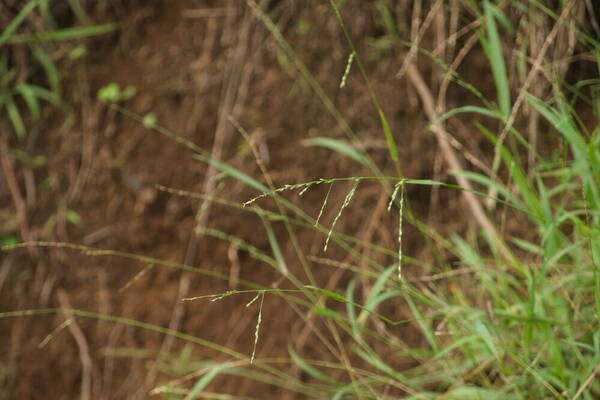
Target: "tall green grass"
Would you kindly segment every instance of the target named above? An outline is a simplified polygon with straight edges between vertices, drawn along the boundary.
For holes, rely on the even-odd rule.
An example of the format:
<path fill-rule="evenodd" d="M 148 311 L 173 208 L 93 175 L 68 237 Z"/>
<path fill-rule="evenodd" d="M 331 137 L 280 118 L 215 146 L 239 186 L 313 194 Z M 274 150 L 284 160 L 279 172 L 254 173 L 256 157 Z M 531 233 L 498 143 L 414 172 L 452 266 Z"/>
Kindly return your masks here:
<path fill-rule="evenodd" d="M 73 309 L 78 317 L 98 319 L 163 333 L 225 354 L 227 361 L 188 360 L 190 376 L 170 370 L 175 378 L 152 391 L 166 398 L 234 398 L 210 385 L 215 378 L 248 379 L 298 394 L 298 398 L 363 399 L 409 398 L 420 399 L 594 399 L 600 396 L 600 174 L 599 100 L 596 81 L 565 82 L 564 76 L 553 76 L 543 61 L 537 79 L 551 87 L 551 95 L 536 96 L 509 77 L 507 41 L 515 40 L 516 30 L 511 14 L 526 22 L 540 17 L 551 25 L 579 22 L 561 9 L 552 11 L 536 2 L 467 2 L 469 11 L 478 22 L 476 34 L 486 57 L 496 93 L 495 99 L 483 99 L 482 104 L 463 104 L 443 115 L 434 125 L 458 118 L 468 124 L 473 112 L 488 119 L 472 124 L 494 151 L 490 174 L 467 170 L 451 172 L 465 176 L 480 188 L 473 193 L 496 204 L 496 226 L 506 218 L 510 227 L 503 237 L 517 256 L 516 262 L 505 261 L 489 233 L 477 230 L 444 238 L 431 227 L 420 231 L 443 248 L 449 259 L 436 265 L 412 258 L 409 250 L 402 252 L 402 220 L 415 224 L 409 196 L 411 186 L 424 185 L 445 190 L 463 190 L 454 183 L 400 176 L 399 162 L 393 176 L 385 175 L 368 154 L 345 142 L 325 137 L 307 139 L 305 152 L 318 145 L 369 168 L 374 176 L 317 177 L 314 181 L 274 188 L 228 164 L 210 158 L 206 151 L 155 124 L 150 128 L 186 146 L 199 162 L 210 163 L 222 172 L 222 179 L 232 179 L 257 192 L 257 197 L 240 204 L 213 196 L 204 196 L 171 188 L 159 188 L 174 195 L 198 197 L 258 215 L 263 222 L 270 250 L 262 251 L 232 234 L 206 228 L 200 233 L 233 243 L 252 258 L 273 268 L 290 284 L 290 289 L 267 288 L 252 282 L 240 281 L 241 289 L 186 300 L 211 301 L 210 307 L 219 307 L 219 300 L 229 296 L 248 296 L 248 310 L 256 313 L 256 329 L 247 336 L 255 344 L 251 356 L 193 336 L 134 320 Z M 323 357 L 316 359 L 303 357 L 292 341 L 287 358 L 274 359 L 260 352 L 261 340 L 272 333 L 261 330 L 261 321 L 278 317 L 262 311 L 262 299 L 278 295 L 310 325 L 317 319 Z M 392 208 L 387 216 L 397 223 L 398 248 L 387 248 L 335 231 L 338 220 L 352 217 L 352 198 L 366 181 L 377 181 L 389 194 Z M 310 264 L 314 268 L 318 263 L 347 269 L 351 277 L 334 290 L 322 288 L 310 273 L 293 267 L 298 261 L 281 251 L 288 237 L 275 235 L 274 225 L 284 223 L 314 232 L 323 241 L 324 255 Z M 297 67 L 299 79 L 305 79 L 351 141 L 357 141 L 352 129 L 270 18 L 255 2 L 248 2 L 257 17 L 275 37 L 281 51 Z M 378 101 L 359 50 L 345 28 L 345 2 L 331 0 L 331 12 L 335 14 L 353 60 L 357 63 L 374 105 L 373 120 L 378 121 L 392 160 L 399 161 L 397 142 Z M 227 275 L 142 256 L 69 245 L 92 256 L 120 256 L 167 267 L 179 268 L 227 281 Z M 330 185 L 318 216 L 311 216 L 285 196 L 312 190 L 319 185 Z M 541 116 L 540 133 L 546 138 L 540 149 L 533 147 L 521 129 L 524 116 L 516 107 L 517 101 Z M 579 27 L 576 35 L 581 51 L 594 57 L 598 68 L 600 44 Z M 361 268 L 327 258 L 327 248 L 334 245 L 367 267 Z M 61 312 L 56 309 L 4 312 L 0 318 Z M 476 82 L 465 82 L 456 71 L 451 71 L 454 81 L 480 98 Z M 384 25 L 395 24 L 385 2 L 376 2 Z M 420 345 L 405 342 L 402 329 L 418 330 L 421 336 Z M 324 208 L 336 209 L 334 221 L 326 226 L 320 219 Z M 328 200 L 331 189 L 347 191 L 340 205 Z M 365 257 L 355 245 L 370 249 L 372 254 L 384 255 L 389 262 L 380 263 L 381 257 Z M 390 311 L 402 308 L 411 312 L 400 320 Z M 403 264 L 415 266 L 410 274 L 397 274 Z M 263 197 L 278 205 L 277 212 L 267 209 Z M 412 360 L 411 368 L 397 368 L 401 360 Z M 525 159 L 532 153 L 535 163 L 529 171 Z M 353 78 L 348 64 L 341 82 Z M 439 67 L 449 68 L 442 60 L 432 59 Z M 592 112 L 593 124 L 582 112 Z M 294 366 L 299 373 L 288 373 Z"/>

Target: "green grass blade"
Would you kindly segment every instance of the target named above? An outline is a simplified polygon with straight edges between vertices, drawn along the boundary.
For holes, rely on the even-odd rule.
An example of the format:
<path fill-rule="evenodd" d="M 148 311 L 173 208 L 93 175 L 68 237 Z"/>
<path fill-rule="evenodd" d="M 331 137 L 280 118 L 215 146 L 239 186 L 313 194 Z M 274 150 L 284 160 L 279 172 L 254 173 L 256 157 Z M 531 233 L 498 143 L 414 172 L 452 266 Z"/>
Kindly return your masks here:
<path fill-rule="evenodd" d="M 367 315 L 371 314 L 380 302 L 388 298 L 388 296 L 380 296 L 385 286 L 390 280 L 391 275 L 397 270 L 397 265 L 392 265 L 385 270 L 376 281 L 372 287 L 368 297 L 365 302 L 365 305 L 363 309 L 358 318 L 359 324 L 363 325 L 366 320 Z M 391 295 L 395 295 L 395 293 Z"/>
<path fill-rule="evenodd" d="M 423 315 L 413 300 L 409 295 L 405 295 L 404 297 L 420 328 L 425 338 L 431 347 L 434 355 L 439 351 L 439 346 L 433 331 L 429 325 L 428 326 L 428 321 Z"/>
<path fill-rule="evenodd" d="M 305 285 L 305 288 L 310 289 L 316 290 L 317 291 L 324 295 L 333 299 L 336 301 L 343 303 L 347 303 L 348 301 L 345 297 L 337 293 L 311 285 Z"/>
<path fill-rule="evenodd" d="M 266 218 L 262 218 L 263 224 L 265 227 L 267 234 L 268 240 L 274 255 L 277 262 L 278 268 L 280 272 L 284 275 L 288 275 L 288 269 L 286 264 L 278 242 L 277 237 L 272 227 L 270 222 Z"/>
<path fill-rule="evenodd" d="M 30 113 L 33 120 L 37 120 L 40 115 L 40 110 L 39 103 L 35 94 L 35 92 L 28 84 L 21 82 L 15 86 L 15 91 L 22 96 L 28 108 Z"/>
<path fill-rule="evenodd" d="M 353 336 L 355 340 L 360 340 L 361 336 L 361 326 L 357 323 L 357 319 L 356 312 L 354 304 L 354 292 L 356 281 L 355 279 L 352 279 L 348 285 L 346 292 L 346 300 L 347 298 L 346 307 L 347 319 L 351 327 Z"/>
<path fill-rule="evenodd" d="M 391 156 L 392 160 L 396 162 L 399 161 L 398 152 L 394 137 L 392 133 L 388 122 L 382 110 L 378 108 L 378 112 L 380 120 L 385 136 L 388 149 Z"/>
<path fill-rule="evenodd" d="M 440 124 L 455 115 L 466 113 L 473 113 L 482 115 L 493 118 L 499 119 L 503 118 L 501 114 L 494 110 L 482 107 L 476 106 L 472 106 L 468 105 L 455 108 L 441 115 L 438 119 L 431 123 L 431 125 L 436 125 Z"/>
<path fill-rule="evenodd" d="M 490 65 L 496 86 L 498 102 L 500 111 L 503 117 L 507 119 L 510 113 L 511 108 L 510 89 L 505 65 L 500 37 L 495 20 L 494 15 L 501 12 L 487 0 L 484 0 L 484 6 L 485 28 L 487 35 L 486 40 L 482 40 L 486 54 L 490 61 Z"/>
<path fill-rule="evenodd" d="M 524 95 L 527 100 L 549 123 L 563 135 L 571 147 L 571 148 L 576 159 L 581 160 L 585 160 L 587 155 L 587 146 L 585 141 L 573 124 L 572 120 L 567 114 L 561 113 L 557 110 L 553 109 L 540 99 L 524 91 Z"/>
<path fill-rule="evenodd" d="M 60 97 L 55 93 L 43 87 L 37 85 L 27 84 L 28 89 L 31 91 L 36 98 L 43 100 L 55 106 L 60 104 Z"/>
<path fill-rule="evenodd" d="M 504 197 L 511 205 L 511 206 L 519 209 L 523 209 L 523 203 L 515 196 L 503 185 L 499 182 L 494 181 L 485 175 L 469 171 L 458 171 L 450 170 L 449 173 L 456 176 L 463 176 L 472 181 L 486 186 L 490 188 L 496 189 L 498 193 Z"/>
<path fill-rule="evenodd" d="M 321 316 L 338 322 L 343 320 L 343 317 L 337 312 L 326 307 L 320 306 L 315 306 L 310 310 L 316 314 Z"/>
<path fill-rule="evenodd" d="M 331 378 L 309 364 L 305 361 L 289 346 L 288 351 L 293 362 L 302 370 L 310 376 L 320 381 L 325 382 L 331 384 L 337 385 L 341 384 L 341 383 Z"/>
<path fill-rule="evenodd" d="M 360 347 L 355 345 L 353 348 L 354 353 L 355 353 L 365 361 L 377 369 L 385 373 L 391 377 L 395 379 L 400 379 L 400 374 L 395 371 L 392 367 L 382 360 L 376 352 L 366 345 Z"/>
<path fill-rule="evenodd" d="M 16 135 L 19 139 L 23 139 L 26 134 L 26 128 L 20 113 L 18 109 L 11 96 L 7 96 L 4 103 L 7 111 L 8 117 L 13 127 L 14 131 Z"/>
<path fill-rule="evenodd" d="M 14 33 L 25 19 L 33 10 L 37 6 L 38 2 L 37 0 L 32 0 L 27 3 L 11 21 L 6 27 L 0 35 L 0 46 L 4 45 L 12 38 Z"/>
<path fill-rule="evenodd" d="M 479 319 L 474 322 L 474 330 L 484 342 L 497 359 L 500 361 L 500 355 L 495 344 L 491 334 L 487 326 Z"/>
<path fill-rule="evenodd" d="M 226 174 L 233 178 L 242 182 L 251 187 L 264 193 L 269 192 L 269 188 L 248 175 L 229 165 L 220 161 L 198 154 L 194 154 L 192 158 L 208 163 L 212 165 Z"/>
<path fill-rule="evenodd" d="M 52 0 L 38 0 L 38 8 L 43 21 L 46 26 L 52 29 L 56 27 L 55 17 L 52 15 L 50 2 Z"/>
<path fill-rule="evenodd" d="M 519 238 L 514 237 L 512 240 L 513 243 L 520 248 L 526 251 L 539 256 L 542 256 L 544 252 L 544 249 L 537 245 Z"/>
<path fill-rule="evenodd" d="M 32 53 L 42 66 L 46 74 L 50 89 L 56 96 L 60 98 L 60 77 L 57 69 L 55 64 L 50 57 L 42 47 L 38 46 L 32 46 Z"/>
<path fill-rule="evenodd" d="M 474 268 L 478 268 L 482 263 L 481 257 L 478 251 L 468 244 L 464 239 L 457 235 L 452 235 L 451 239 L 453 243 L 456 248 L 457 253 L 466 265 Z"/>
<path fill-rule="evenodd" d="M 537 194 L 536 193 L 534 188 L 529 181 L 527 175 L 523 169 L 518 159 L 512 155 L 510 151 L 503 145 L 498 143 L 496 137 L 487 129 L 480 124 L 475 124 L 480 130 L 494 145 L 499 147 L 500 156 L 509 170 L 511 178 L 517 187 L 524 201 L 528 208 L 528 212 L 535 218 L 536 222 L 543 221 L 543 215 Z"/>
<path fill-rule="evenodd" d="M 87 25 L 91 25 L 92 21 L 85 11 L 81 4 L 79 0 L 67 0 L 71 9 L 77 18 L 82 24 Z"/>
<path fill-rule="evenodd" d="M 216 376 L 229 367 L 229 362 L 217 364 L 215 366 L 211 367 L 207 373 L 203 375 L 201 379 L 196 382 L 188 394 L 187 398 L 191 400 L 198 398 L 198 397 L 206 387 Z"/>
<path fill-rule="evenodd" d="M 336 393 L 331 397 L 331 400 L 341 400 L 345 394 L 354 390 L 354 385 L 352 384 L 344 386 L 342 388 L 338 389 Z"/>
<path fill-rule="evenodd" d="M 119 24 L 115 23 L 78 27 L 65 28 L 48 32 L 39 32 L 31 34 L 15 35 L 6 42 L 11 44 L 24 43 L 37 43 L 51 41 L 62 41 L 67 40 L 82 39 L 87 37 L 100 35 L 116 31 L 120 28 Z"/>
<path fill-rule="evenodd" d="M 318 146 L 327 148 L 343 155 L 349 157 L 358 162 L 368 167 L 368 160 L 357 150 L 349 144 L 339 140 L 327 137 L 315 137 L 313 138 L 306 139 L 301 142 L 304 146 Z"/>
<path fill-rule="evenodd" d="M 388 35 L 390 35 L 394 37 L 398 37 L 399 35 L 394 18 L 390 10 L 386 5 L 384 0 L 376 0 L 375 7 L 378 11 L 381 17 L 382 22 L 386 30 Z"/>
<path fill-rule="evenodd" d="M 493 390 L 477 387 L 470 386 L 460 386 L 444 395 L 444 399 L 451 400 L 490 400 L 499 399 L 504 397 L 504 395 Z"/>

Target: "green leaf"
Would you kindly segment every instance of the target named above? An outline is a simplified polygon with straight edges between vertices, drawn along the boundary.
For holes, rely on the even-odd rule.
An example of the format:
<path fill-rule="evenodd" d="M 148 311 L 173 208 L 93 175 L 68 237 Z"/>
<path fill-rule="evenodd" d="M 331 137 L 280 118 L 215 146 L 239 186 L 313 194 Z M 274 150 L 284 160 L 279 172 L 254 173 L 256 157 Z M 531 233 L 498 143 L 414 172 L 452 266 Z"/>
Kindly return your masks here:
<path fill-rule="evenodd" d="M 215 167 L 231 177 L 240 181 L 251 187 L 256 189 L 264 193 L 269 192 L 269 188 L 248 175 L 229 165 L 214 159 L 198 154 L 194 154 L 192 157 L 195 159 L 212 164 Z"/>
<path fill-rule="evenodd" d="M 126 101 L 134 97 L 136 93 L 136 89 L 133 85 L 128 85 L 122 89 L 119 84 L 115 82 L 112 82 L 97 91 L 97 98 L 102 101 L 110 103 L 115 103 L 121 101 Z M 148 121 L 142 120 L 143 124 L 150 122 Z"/>
<path fill-rule="evenodd" d="M 127 85 L 123 90 L 121 94 L 121 100 L 123 100 L 124 101 L 129 100 L 134 97 L 137 91 L 136 87 L 132 85 Z"/>
<path fill-rule="evenodd" d="M 407 184 L 423 185 L 430 186 L 445 186 L 452 187 L 452 185 L 449 185 L 445 183 L 433 180 L 427 179 L 403 179 L 404 183 Z"/>
<path fill-rule="evenodd" d="M 58 71 L 53 61 L 48 55 L 44 49 L 38 46 L 32 46 L 32 53 L 36 59 L 40 62 L 46 74 L 51 91 L 54 92 L 57 97 L 60 98 L 60 79 Z"/>
<path fill-rule="evenodd" d="M 557 111 L 538 98 L 527 92 L 523 92 L 528 102 L 556 129 L 563 135 L 570 145 L 576 159 L 583 161 L 587 159 L 587 146 L 585 141 L 576 128 L 568 114 Z"/>
<path fill-rule="evenodd" d="M 494 343 L 494 341 L 489 330 L 480 320 L 476 320 L 474 327 L 475 332 L 480 336 L 487 346 L 499 361 L 500 357 L 498 351 Z"/>
<path fill-rule="evenodd" d="M 73 48 L 69 53 L 69 59 L 72 60 L 78 60 L 84 57 L 88 54 L 88 51 L 86 46 L 82 44 L 81 44 Z"/>
<path fill-rule="evenodd" d="M 0 237 L 0 247 L 9 246 L 13 246 L 19 243 L 20 241 L 18 237 L 14 235 L 10 234 L 5 234 L 1 236 Z"/>
<path fill-rule="evenodd" d="M 379 108 L 378 112 L 380 119 L 381 124 L 384 131 L 386 141 L 391 157 L 393 161 L 398 161 L 398 152 L 396 144 L 394 138 L 387 120 L 382 110 Z"/>
<path fill-rule="evenodd" d="M 331 397 L 331 400 L 341 400 L 345 394 L 353 390 L 355 385 L 353 382 L 353 384 L 349 384 L 342 387 Z"/>
<path fill-rule="evenodd" d="M 106 24 L 66 28 L 48 32 L 39 32 L 31 34 L 15 35 L 6 42 L 13 44 L 20 43 L 35 43 L 51 41 L 58 41 L 80 39 L 87 37 L 99 35 L 113 32 L 119 29 L 119 24 L 113 23 Z"/>
<path fill-rule="evenodd" d="M 13 34 L 25 19 L 33 10 L 37 6 L 38 0 L 30 0 L 11 21 L 0 35 L 0 46 L 1 46 L 8 42 Z"/>
<path fill-rule="evenodd" d="M 439 347 L 437 343 L 436 337 L 432 329 L 427 322 L 427 320 L 415 304 L 413 300 L 409 295 L 405 295 L 404 297 L 421 330 L 423 333 L 425 338 L 433 350 L 434 354 L 439 351 Z"/>
<path fill-rule="evenodd" d="M 523 198 L 524 202 L 528 208 L 528 212 L 535 218 L 537 223 L 543 220 L 543 215 L 537 194 L 534 188 L 529 181 L 527 175 L 521 166 L 521 164 L 517 158 L 513 156 L 509 150 L 504 145 L 500 145 L 498 148 L 504 164 L 508 167 L 511 177 Z M 494 145 L 498 146 L 497 138 L 486 128 L 477 122 L 476 125 L 480 130 Z"/>
<path fill-rule="evenodd" d="M 395 37 L 399 36 L 395 21 L 393 16 L 389 9 L 383 0 L 377 0 L 375 4 L 375 8 L 379 11 L 383 24 L 387 32 L 387 34 Z"/>
<path fill-rule="evenodd" d="M 337 320 L 341 320 L 342 318 L 338 313 L 328 308 L 320 306 L 316 306 L 311 309 L 312 312 L 330 319 Z"/>
<path fill-rule="evenodd" d="M 33 167 L 38 167 L 42 166 L 46 164 L 46 157 L 41 155 L 35 156 L 24 151 L 20 149 L 11 149 L 11 155 L 16 159 Z"/>
<path fill-rule="evenodd" d="M 366 166 L 368 165 L 368 161 L 362 154 L 349 144 L 345 142 L 335 139 L 327 137 L 316 137 L 312 138 L 306 139 L 301 142 L 303 146 L 318 146 L 327 148 L 343 155 L 347 156 L 360 163 Z"/>
<path fill-rule="evenodd" d="M 465 113 L 473 113 L 482 115 L 502 120 L 502 115 L 495 111 L 487 108 L 476 106 L 463 106 L 452 109 L 441 116 L 431 123 L 431 125 L 436 125 L 440 124 L 455 115 Z"/>
<path fill-rule="evenodd" d="M 15 85 L 15 91 L 22 96 L 31 114 L 32 120 L 37 120 L 40 115 L 40 110 L 39 103 L 35 94 L 35 91 L 27 84 L 22 82 Z"/>
<path fill-rule="evenodd" d="M 534 254 L 542 256 L 544 252 L 543 248 L 533 243 L 524 240 L 519 238 L 514 237 L 512 240 L 513 243 L 522 249 L 531 253 Z"/>
<path fill-rule="evenodd" d="M 488 176 L 474 172 L 459 170 L 457 171 L 453 170 L 447 171 L 452 175 L 459 176 L 463 176 L 472 181 L 486 186 L 490 188 L 496 189 L 498 193 L 504 197 L 512 206 L 519 209 L 523 209 L 523 203 L 516 197 L 506 188 L 500 182 L 492 180 Z"/>
<path fill-rule="evenodd" d="M 21 139 L 25 138 L 26 130 L 25 125 L 23 121 L 19 111 L 12 98 L 9 95 L 5 100 L 5 105 L 9 119 L 18 138 Z"/>
<path fill-rule="evenodd" d="M 499 10 L 487 0 L 484 3 L 485 28 L 487 33 L 487 38 L 482 41 L 487 55 L 489 59 L 496 88 L 500 111 L 505 119 L 509 117 L 511 106 L 510 89 L 502 49 L 502 45 L 495 21 L 494 15 L 499 13 Z"/>
<path fill-rule="evenodd" d="M 85 11 L 78 0 L 67 0 L 71 9 L 77 18 L 82 24 L 86 25 L 90 25 L 92 22 L 90 18 Z"/>
<path fill-rule="evenodd" d="M 329 297 L 339 302 L 346 303 L 348 300 L 343 296 L 334 292 L 314 286 L 310 285 L 306 285 L 303 287 L 316 290 Z"/>
<path fill-rule="evenodd" d="M 476 268 L 481 268 L 482 262 L 479 252 L 470 245 L 463 239 L 459 235 L 454 234 L 451 238 L 454 245 L 458 254 L 465 264 L 471 267 Z"/>
<path fill-rule="evenodd" d="M 45 25 L 50 28 L 56 28 L 56 24 L 53 14 L 52 16 L 51 8 L 50 4 L 51 0 L 38 0 L 38 6 L 40 14 Z"/>
<path fill-rule="evenodd" d="M 229 363 L 225 362 L 214 366 L 205 374 L 197 381 L 188 394 L 187 398 L 191 400 L 198 398 L 198 396 L 215 377 L 225 369 L 229 368 Z"/>
<path fill-rule="evenodd" d="M 43 87 L 31 84 L 27 84 L 28 87 L 33 93 L 37 98 L 45 101 L 51 104 L 56 106 L 60 104 L 60 97 L 55 93 Z"/>
<path fill-rule="evenodd" d="M 504 394 L 494 391 L 483 388 L 476 387 L 470 386 L 458 386 L 457 388 L 445 394 L 443 398 L 450 400 L 480 400 L 484 399 L 489 400 L 498 399 L 505 396 Z"/>
<path fill-rule="evenodd" d="M 76 226 L 81 225 L 82 221 L 83 221 L 81 216 L 75 211 L 70 209 L 67 209 L 65 213 L 65 217 L 67 221 Z"/>
<path fill-rule="evenodd" d="M 265 227 L 267 234 L 268 240 L 278 265 L 279 270 L 282 274 L 287 275 L 288 271 L 287 267 L 276 236 L 270 223 L 266 218 L 262 218 L 262 221 Z"/>
<path fill-rule="evenodd" d="M 378 304 L 386 299 L 397 295 L 397 292 L 393 291 L 387 292 L 380 295 L 384 288 L 386 283 L 388 283 L 392 274 L 398 269 L 397 265 L 393 265 L 389 267 L 381 274 L 372 287 L 368 297 L 365 302 L 365 305 L 358 318 L 359 324 L 363 325 L 366 320 L 367 315 L 373 313 Z"/>
<path fill-rule="evenodd" d="M 392 377 L 396 378 L 398 374 L 397 374 L 395 370 L 387 364 L 380 358 L 378 354 L 366 345 L 362 346 L 364 347 L 353 346 L 353 351 L 360 357 L 369 364 Z"/>
<path fill-rule="evenodd" d="M 355 279 L 352 279 L 348 285 L 346 292 L 346 297 L 348 301 L 346 303 L 346 310 L 348 321 L 350 324 L 354 338 L 357 339 L 361 336 L 361 327 L 358 323 L 354 303 L 354 297 Z"/>
<path fill-rule="evenodd" d="M 99 89 L 97 93 L 97 98 L 102 101 L 107 102 L 116 102 L 120 100 L 121 91 L 119 86 L 116 82 L 112 82 L 107 85 Z"/>

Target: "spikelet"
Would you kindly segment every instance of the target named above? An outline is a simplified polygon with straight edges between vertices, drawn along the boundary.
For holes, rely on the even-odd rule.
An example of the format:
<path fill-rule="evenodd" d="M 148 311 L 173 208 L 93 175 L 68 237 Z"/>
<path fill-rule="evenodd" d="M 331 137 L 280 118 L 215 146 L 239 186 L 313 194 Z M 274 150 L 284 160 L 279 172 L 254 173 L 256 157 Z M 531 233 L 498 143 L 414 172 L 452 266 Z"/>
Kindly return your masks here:
<path fill-rule="evenodd" d="M 341 215 L 343 211 L 349 204 L 356 191 L 357 188 L 360 181 L 357 178 L 354 185 L 347 194 L 341 207 L 333 222 L 329 232 L 326 239 L 324 247 L 324 252 L 327 252 L 328 244 L 334 228 Z"/>

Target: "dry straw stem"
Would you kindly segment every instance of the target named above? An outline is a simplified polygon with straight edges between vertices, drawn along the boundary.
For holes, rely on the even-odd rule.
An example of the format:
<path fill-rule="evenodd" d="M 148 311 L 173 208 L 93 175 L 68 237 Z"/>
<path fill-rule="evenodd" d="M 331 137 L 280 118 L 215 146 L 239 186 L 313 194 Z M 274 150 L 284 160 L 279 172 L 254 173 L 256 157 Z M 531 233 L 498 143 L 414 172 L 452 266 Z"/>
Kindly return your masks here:
<path fill-rule="evenodd" d="M 235 7 L 224 7 L 222 8 L 207 8 L 187 9 L 182 12 L 182 16 L 185 18 L 208 18 L 225 17 L 235 15 L 239 12 Z"/>
<path fill-rule="evenodd" d="M 481 204 L 472 192 L 473 188 L 469 180 L 460 174 L 456 176 L 458 184 L 465 189 L 462 193 L 472 211 L 475 218 L 480 227 L 492 236 L 499 249 L 502 256 L 510 262 L 517 264 L 517 260 L 504 243 L 495 227 L 487 216 Z M 432 123 L 440 118 L 435 109 L 433 96 L 429 88 L 418 71 L 414 64 L 410 63 L 405 71 L 408 78 L 417 91 L 423 104 L 424 110 L 428 118 Z M 461 163 L 452 148 L 449 139 L 450 135 L 443 127 L 438 124 L 433 124 L 429 127 L 434 133 L 441 149 L 443 157 L 449 168 L 458 171 L 463 171 Z"/>
<path fill-rule="evenodd" d="M 575 400 L 579 398 L 581 395 L 586 389 L 594 380 L 596 375 L 600 372 L 600 364 L 599 362 L 594 370 L 582 385 L 577 392 L 572 398 L 571 400 Z"/>
<path fill-rule="evenodd" d="M 422 25 L 420 22 L 420 17 L 422 5 L 420 1 L 416 1 L 413 11 L 412 20 L 413 21 L 411 29 L 411 43 L 409 51 L 405 58 L 399 71 L 396 75 L 396 78 L 402 78 L 406 73 L 408 68 L 418 53 L 420 44 L 427 30 L 433 21 L 433 19 L 443 4 L 443 1 L 437 1 L 428 12 Z"/>
<path fill-rule="evenodd" d="M 58 299 L 66 319 L 73 322 L 67 325 L 68 328 L 76 342 L 79 350 L 79 355 L 82 366 L 81 383 L 81 400 L 87 400 L 91 399 L 92 372 L 93 366 L 92 359 L 90 355 L 89 346 L 84 334 L 71 313 L 69 311 L 72 307 L 64 290 L 60 290 L 58 293 Z"/>
<path fill-rule="evenodd" d="M 27 207 L 24 199 L 21 193 L 10 156 L 7 135 L 3 131 L 0 135 L 0 162 L 5 181 L 11 195 L 20 227 L 21 239 L 26 242 L 31 242 L 33 238 L 29 228 L 27 213 Z M 27 249 L 30 255 L 37 256 L 38 252 L 36 248 L 30 245 Z"/>

